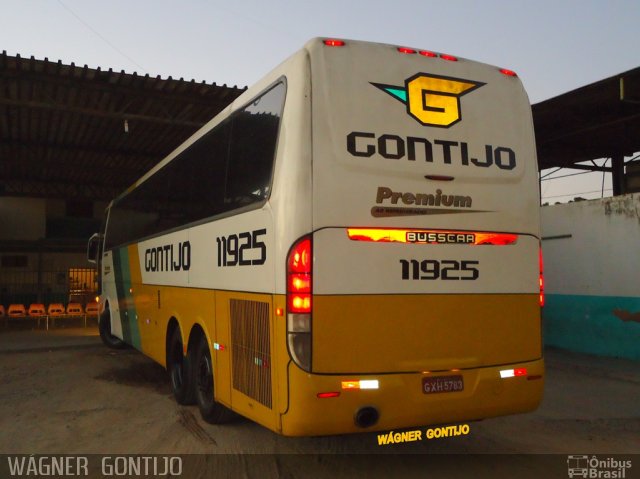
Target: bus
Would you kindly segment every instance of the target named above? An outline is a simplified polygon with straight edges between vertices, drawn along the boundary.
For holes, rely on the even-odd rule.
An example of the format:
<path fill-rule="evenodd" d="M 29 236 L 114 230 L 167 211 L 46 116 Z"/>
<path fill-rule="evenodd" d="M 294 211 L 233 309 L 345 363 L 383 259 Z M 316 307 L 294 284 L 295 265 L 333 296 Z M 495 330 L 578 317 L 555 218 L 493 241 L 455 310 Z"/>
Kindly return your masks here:
<path fill-rule="evenodd" d="M 544 377 L 541 331 L 542 274 L 540 248 L 538 172 L 531 109 L 520 79 L 514 72 L 443 53 L 388 44 L 321 38 L 313 39 L 238 98 L 107 206 L 104 227 L 90 242 L 88 255 L 99 263 L 101 280 L 99 329 L 108 347 L 132 346 L 167 368 L 175 400 L 181 404 L 197 404 L 204 420 L 218 425 L 241 415 L 285 436 L 355 433 L 468 421 L 535 410 L 542 398 Z"/>

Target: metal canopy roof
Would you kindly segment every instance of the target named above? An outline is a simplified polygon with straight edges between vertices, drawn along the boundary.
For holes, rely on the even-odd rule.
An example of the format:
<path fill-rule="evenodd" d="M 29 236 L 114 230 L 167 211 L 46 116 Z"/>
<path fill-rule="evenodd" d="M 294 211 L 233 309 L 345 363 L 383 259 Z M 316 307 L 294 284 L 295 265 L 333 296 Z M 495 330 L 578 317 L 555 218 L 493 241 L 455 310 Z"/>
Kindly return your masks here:
<path fill-rule="evenodd" d="M 0 195 L 100 200 L 110 200 L 127 187 L 243 92 L 240 88 L 138 75 L 64 64 L 31 58 L 12 57 L 3 52 L 0 58 Z M 614 172 L 614 181 L 619 193 L 624 168 L 623 156 L 640 151 L 640 67 L 532 105 L 540 168 L 565 167 Z M 603 157 L 615 158 L 611 167 L 575 164 Z"/>
<path fill-rule="evenodd" d="M 12 57 L 3 52 L 0 58 L 0 195 L 101 200 L 110 200 L 128 186 L 241 94 L 245 89 L 189 81 L 168 79 L 89 68 L 30 58 Z"/>
<path fill-rule="evenodd" d="M 629 156 L 640 150 L 640 67 L 588 85 L 533 105 L 533 116 L 536 135 L 538 160 L 540 169 L 559 167 L 612 171 L 611 169 L 586 165 L 575 165 L 575 163 L 601 158 Z"/>

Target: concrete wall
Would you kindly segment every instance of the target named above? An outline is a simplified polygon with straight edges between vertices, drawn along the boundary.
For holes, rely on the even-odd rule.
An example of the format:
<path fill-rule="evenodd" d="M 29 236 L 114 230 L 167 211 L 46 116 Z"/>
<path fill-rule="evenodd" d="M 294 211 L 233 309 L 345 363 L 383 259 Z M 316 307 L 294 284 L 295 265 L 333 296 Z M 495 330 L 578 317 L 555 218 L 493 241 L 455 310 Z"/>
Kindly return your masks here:
<path fill-rule="evenodd" d="M 543 310 L 546 344 L 582 352 L 640 360 L 640 193 L 611 198 L 542 207 L 543 252 L 544 256 L 546 304 Z"/>
<path fill-rule="evenodd" d="M 0 240 L 37 240 L 45 237 L 46 221 L 46 200 L 33 198 L 22 198 L 0 197 Z"/>

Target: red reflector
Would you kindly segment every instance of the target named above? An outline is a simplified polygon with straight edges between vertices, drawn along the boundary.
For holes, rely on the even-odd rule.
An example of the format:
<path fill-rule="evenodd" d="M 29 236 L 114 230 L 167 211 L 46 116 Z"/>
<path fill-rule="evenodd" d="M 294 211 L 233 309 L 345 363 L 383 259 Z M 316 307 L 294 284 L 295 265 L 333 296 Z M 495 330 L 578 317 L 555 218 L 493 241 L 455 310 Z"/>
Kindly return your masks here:
<path fill-rule="evenodd" d="M 526 368 L 517 368 L 515 369 L 514 370 L 514 376 L 525 376 L 527 375 L 527 371 Z"/>
<path fill-rule="evenodd" d="M 500 69 L 499 71 L 503 74 L 509 76 L 515 77 L 519 76 L 513 71 L 508 69 Z"/>
<path fill-rule="evenodd" d="M 338 397 L 340 396 L 340 392 L 325 392 L 321 393 L 318 393 L 317 396 L 319 398 L 329 398 Z"/>
<path fill-rule="evenodd" d="M 437 57 L 437 53 L 429 51 L 424 50 L 420 50 L 419 53 L 420 55 L 433 58 L 433 57 Z"/>
<path fill-rule="evenodd" d="M 341 40 L 335 39 L 327 39 L 323 40 L 324 45 L 329 46 L 336 47 L 340 47 L 345 45 L 345 42 Z"/>
<path fill-rule="evenodd" d="M 454 56 L 446 54 L 440 54 L 440 58 L 441 58 L 448 61 L 458 61 L 458 58 Z"/>
<path fill-rule="evenodd" d="M 405 47 L 398 47 L 397 49 L 400 53 L 409 54 L 415 54 L 417 53 L 416 50 Z"/>

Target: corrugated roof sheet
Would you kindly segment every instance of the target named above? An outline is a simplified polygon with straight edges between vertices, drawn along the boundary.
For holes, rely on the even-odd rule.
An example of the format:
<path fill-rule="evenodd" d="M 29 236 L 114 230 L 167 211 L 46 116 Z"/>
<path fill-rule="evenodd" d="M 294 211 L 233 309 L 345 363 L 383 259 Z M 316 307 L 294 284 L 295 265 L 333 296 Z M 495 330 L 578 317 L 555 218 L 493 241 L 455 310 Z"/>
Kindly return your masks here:
<path fill-rule="evenodd" d="M 575 163 L 601 158 L 610 157 L 615 154 L 630 155 L 640 150 L 640 68 L 636 68 L 533 105 L 532 108 L 536 135 L 539 169 L 558 167 L 570 167 Z"/>
<path fill-rule="evenodd" d="M 246 88 L 232 87 L 159 77 L 91 68 L 85 66 L 9 55 L 4 50 L 0 58 L 0 194 L 66 198 L 86 198 L 96 200 L 108 200 L 124 189 L 241 94 Z"/>

